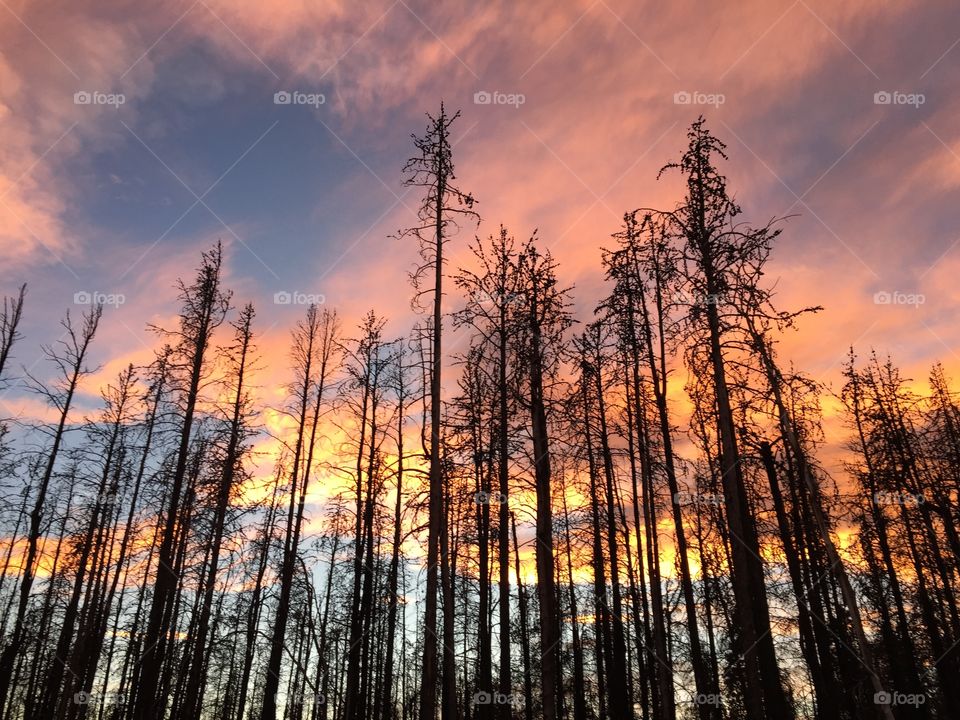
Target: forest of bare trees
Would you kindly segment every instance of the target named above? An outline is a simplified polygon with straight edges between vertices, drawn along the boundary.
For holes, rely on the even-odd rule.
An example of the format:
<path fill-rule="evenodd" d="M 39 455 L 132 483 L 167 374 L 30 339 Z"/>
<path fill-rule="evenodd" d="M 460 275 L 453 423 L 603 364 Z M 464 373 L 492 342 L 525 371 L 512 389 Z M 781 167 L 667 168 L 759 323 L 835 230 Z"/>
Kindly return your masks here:
<path fill-rule="evenodd" d="M 459 117 L 440 106 L 397 179 L 421 195 L 417 223 L 383 242 L 416 245 L 420 262 L 411 273 L 417 322 L 406 337 L 390 337 L 380 308 L 349 324 L 331 308 L 310 306 L 289 333 L 285 398 L 269 394 L 255 381 L 265 362 L 256 310 L 225 288 L 223 249 L 215 245 L 179 283 L 176 325 L 144 328 L 157 350 L 148 366 L 129 366 L 103 388 L 90 388 L 102 308 L 67 313 L 42 361 L 27 371 L 16 361 L 31 300 L 25 285 L 5 299 L 0 317 L 0 392 L 34 395 L 50 409 L 44 420 L 10 416 L 0 422 L 0 717 L 29 720 L 516 720 L 960 718 L 960 403 L 943 368 L 932 367 L 924 392 L 879 351 L 850 349 L 841 387 L 828 388 L 784 359 L 777 347 L 801 316 L 821 308 L 778 308 L 768 264 L 787 222 L 746 220 L 724 176 L 725 146 L 700 118 L 688 128 L 688 144 L 660 173 L 681 180 L 682 194 L 670 208 L 631 208 L 599 238 L 606 295 L 589 316 L 578 316 L 547 236 L 479 228 L 481 201 L 458 184 L 450 135 Z M 825 397 L 839 410 L 843 468 L 830 474 L 823 460 Z M 95 413 L 76 409 L 80 389 L 102 396 Z"/>

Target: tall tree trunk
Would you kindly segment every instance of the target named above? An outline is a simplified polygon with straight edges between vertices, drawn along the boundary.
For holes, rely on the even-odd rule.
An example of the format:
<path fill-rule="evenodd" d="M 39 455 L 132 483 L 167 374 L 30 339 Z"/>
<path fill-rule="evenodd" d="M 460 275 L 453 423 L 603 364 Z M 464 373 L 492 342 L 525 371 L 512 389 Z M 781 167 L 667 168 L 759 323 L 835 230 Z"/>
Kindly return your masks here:
<path fill-rule="evenodd" d="M 85 373 L 84 364 L 89 346 L 96 332 L 103 306 L 97 305 L 83 317 L 83 324 L 79 331 L 73 327 L 68 313 L 63 325 L 69 340 L 65 343 L 66 357 L 60 359 L 53 355 L 50 356 L 63 370 L 64 389 L 56 404 L 60 411 L 50 450 L 47 455 L 43 473 L 38 486 L 36 499 L 31 513 L 27 538 L 27 546 L 19 588 L 18 603 L 9 640 L 0 655 L 0 715 L 5 708 L 16 659 L 22 648 L 24 637 L 24 626 L 30 595 L 34 580 L 45 504 L 66 429 L 66 424 L 78 384 Z M 8 332 L 11 340 L 5 340 L 4 349 L 8 352 L 16 333 L 15 326 Z"/>
<path fill-rule="evenodd" d="M 499 648 L 500 652 L 499 687 L 502 696 L 511 697 L 513 693 L 511 674 L 510 609 L 509 487 L 509 415 L 507 378 L 508 346 L 506 303 L 501 302 L 499 310 L 498 353 L 498 386 L 497 390 L 498 404 L 498 484 L 500 496 L 498 512 L 499 620 Z M 504 703 L 499 709 L 499 720 L 511 720 L 511 706 Z M 506 258 L 501 258 L 503 272 L 506 273 Z M 501 288 L 507 284 L 503 280 Z"/>
<path fill-rule="evenodd" d="M 267 663 L 263 702 L 260 714 L 260 720 L 276 720 L 276 695 L 279 689 L 281 665 L 306 499 L 309 484 L 317 423 L 336 337 L 336 317 L 330 313 L 318 314 L 316 306 L 309 306 L 305 320 L 299 331 L 300 335 L 301 385 L 297 399 L 297 431 L 291 468 L 290 495 L 282 561 L 279 576 L 280 590 Z M 305 436 L 306 423 L 310 420 L 308 410 L 312 392 L 314 401 L 313 414 L 309 438 Z M 319 352 L 320 365 L 318 376 L 314 378 L 315 353 Z"/>
<path fill-rule="evenodd" d="M 612 604 L 610 616 L 611 636 L 611 664 L 608 670 L 610 697 L 610 712 L 613 717 L 633 717 L 631 702 L 628 694 L 626 670 L 627 664 L 623 617 L 623 610 L 618 556 L 620 551 L 617 538 L 616 505 L 614 486 L 615 481 L 612 456 L 609 444 L 605 405 L 601 380 L 600 356 L 598 346 L 594 376 L 595 389 L 597 393 L 597 410 L 599 436 L 605 483 L 607 548 L 610 566 L 610 581 Z"/>
<path fill-rule="evenodd" d="M 557 699 L 556 695 L 557 677 L 560 670 L 559 653 L 560 638 L 554 575 L 553 534 L 550 454 L 544 393 L 543 362 L 543 345 L 541 337 L 541 290 L 538 278 L 534 277 L 530 285 L 531 292 L 529 318 L 530 341 L 528 363 L 529 377 L 531 430 L 533 438 L 534 468 L 536 488 L 536 545 L 537 587 L 540 615 L 541 665 L 541 689 L 543 696 L 543 720 L 557 720 Z"/>
<path fill-rule="evenodd" d="M 573 570 L 569 515 L 565 487 L 562 497 L 566 553 L 566 564 L 571 612 L 573 662 L 574 666 L 573 681 L 573 700 L 574 720 L 587 720 L 586 695 L 586 689 L 583 654 L 579 623 L 578 611 Z"/>
<path fill-rule="evenodd" d="M 524 720 L 533 720 L 533 712 L 532 701 L 533 695 L 531 661 L 531 656 L 528 629 L 527 599 L 521 573 L 521 566 L 517 536 L 515 514 L 510 513 L 514 549 L 515 571 L 517 580 L 520 627 L 520 635 L 523 670 L 524 692 Z"/>
<path fill-rule="evenodd" d="M 219 243 L 213 252 L 205 254 L 194 286 L 183 290 L 184 309 L 182 317 L 184 352 L 189 375 L 183 398 L 183 418 L 164 522 L 159 532 L 161 536 L 155 582 L 139 664 L 139 672 L 133 716 L 134 720 L 161 720 L 165 714 L 167 698 L 158 694 L 173 614 L 173 605 L 180 578 L 174 569 L 177 534 L 182 530 L 181 506 L 194 421 L 205 364 L 205 355 L 213 332 L 226 312 L 228 300 L 220 291 L 221 250 Z"/>
<path fill-rule="evenodd" d="M 384 679 L 381 686 L 384 699 L 382 706 L 382 720 L 395 720 L 396 710 L 394 691 L 394 665 L 395 632 L 397 621 L 398 595 L 398 582 L 400 555 L 404 466 L 404 440 L 403 433 L 405 418 L 405 407 L 406 391 L 404 385 L 404 375 L 403 355 L 401 350 L 396 362 L 397 382 L 397 425 L 396 446 L 397 450 L 396 491 L 393 520 L 393 535 L 387 585 L 388 612 L 387 617 L 387 634 L 385 652 Z"/>
<path fill-rule="evenodd" d="M 790 720 L 794 714 L 784 695 L 771 634 L 762 565 L 743 476 L 724 364 L 719 314 L 715 303 L 707 303 L 706 312 L 708 321 L 710 356 L 715 394 L 720 446 L 720 468 L 733 561 L 731 577 L 735 597 L 746 686 L 749 720 L 763 720 L 770 715 Z M 718 298 L 722 293 L 714 275 L 710 247 L 704 250 L 707 295 Z"/>
<path fill-rule="evenodd" d="M 218 573 L 226 519 L 240 455 L 244 417 L 245 374 L 252 335 L 253 308 L 248 304 L 243 311 L 236 329 L 237 335 L 236 384 L 230 422 L 230 432 L 217 490 L 215 512 L 211 535 L 210 560 L 204 583 L 204 592 L 195 629 L 194 647 L 181 715 L 187 720 L 200 716 L 206 680 L 203 662 L 207 648 L 207 638 Z"/>
<path fill-rule="evenodd" d="M 666 479 L 670 496 L 679 563 L 681 588 L 683 594 L 690 645 L 690 653 L 698 699 L 697 710 L 701 720 L 712 720 L 721 716 L 720 704 L 711 700 L 719 697 L 719 688 L 712 683 L 703 658 L 696 604 L 681 505 L 677 500 L 679 492 L 669 411 L 667 404 L 668 378 L 662 268 L 657 267 L 653 275 L 653 294 L 655 317 L 651 315 L 642 281 L 638 282 L 637 292 L 640 302 L 640 318 L 648 368 L 657 411 Z M 633 329 L 636 320 L 632 303 L 627 304 L 627 323 L 632 355 L 636 358 L 634 366 L 635 382 L 639 383 L 637 368 L 640 352 Z M 636 259 L 632 258 L 629 280 L 639 279 L 639 271 L 635 276 Z M 655 262 L 659 258 L 655 243 L 651 242 L 650 255 Z"/>

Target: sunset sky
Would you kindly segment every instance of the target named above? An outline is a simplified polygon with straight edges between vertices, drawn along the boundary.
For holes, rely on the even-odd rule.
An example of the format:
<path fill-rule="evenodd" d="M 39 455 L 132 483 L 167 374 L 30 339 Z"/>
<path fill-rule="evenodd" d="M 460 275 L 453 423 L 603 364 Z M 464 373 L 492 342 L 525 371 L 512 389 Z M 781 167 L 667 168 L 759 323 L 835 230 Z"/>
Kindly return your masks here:
<path fill-rule="evenodd" d="M 410 133 L 420 133 L 441 100 L 463 112 L 455 131 L 458 180 L 478 198 L 484 236 L 504 224 L 519 238 L 538 233 L 559 259 L 561 280 L 575 286 L 578 316 L 587 319 L 602 291 L 600 253 L 628 209 L 672 206 L 680 196 L 675 177 L 655 180 L 660 166 L 680 155 L 688 126 L 701 112 L 731 154 L 725 169 L 748 221 L 792 214 L 771 263 L 780 307 L 825 306 L 781 347 L 785 359 L 836 388 L 846 348 L 887 350 L 919 382 L 936 359 L 958 375 L 960 334 L 953 311 L 959 301 L 960 43 L 956 2 L 817 1 L 636 3 L 623 1 L 442 3 L 396 2 L 124 2 L 0 0 L 0 274 L 3 295 L 30 284 L 17 362 L 30 369 L 58 334 L 57 320 L 80 292 L 124 296 L 122 306 L 106 308 L 94 352 L 105 381 L 127 362 L 148 362 L 154 341 L 144 323 L 172 324 L 176 311 L 174 280 L 191 275 L 202 251 L 221 238 L 227 249 L 227 286 L 257 306 L 262 352 L 283 380 L 288 332 L 304 307 L 273 303 L 277 292 L 323 295 L 349 326 L 370 307 L 391 318 L 388 334 L 400 335 L 412 324 L 407 277 L 417 248 L 389 237 L 412 222 L 418 194 L 401 186 L 401 167 L 412 151 Z M 451 245 L 451 268 L 466 259 L 466 232 Z M 29 405 L 8 395 L 3 415 Z M 93 385 L 83 407 L 97 405 Z M 284 92 L 293 94 L 289 105 L 274 102 Z"/>

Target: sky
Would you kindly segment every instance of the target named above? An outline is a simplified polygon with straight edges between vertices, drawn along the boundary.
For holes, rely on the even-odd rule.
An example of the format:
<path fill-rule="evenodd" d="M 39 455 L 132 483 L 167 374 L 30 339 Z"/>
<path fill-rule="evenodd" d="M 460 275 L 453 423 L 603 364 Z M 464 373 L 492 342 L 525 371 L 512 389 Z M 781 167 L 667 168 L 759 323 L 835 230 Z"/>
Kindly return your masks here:
<path fill-rule="evenodd" d="M 777 287 L 778 307 L 824 306 L 781 343 L 781 357 L 836 390 L 847 349 L 887 351 L 921 385 L 934 360 L 960 376 L 960 333 L 952 311 L 960 300 L 960 201 L 960 6 L 950 2 L 819 1 L 535 2 L 234 2 L 203 0 L 150 4 L 96 0 L 0 0 L 0 292 L 8 296 L 26 281 L 28 296 L 17 363 L 43 376 L 40 346 L 56 342 L 63 310 L 80 311 L 91 296 L 109 300 L 92 355 L 100 368 L 81 401 L 96 406 L 97 387 L 129 362 L 146 363 L 156 342 L 145 324 L 173 325 L 177 308 L 175 280 L 191 276 L 201 253 L 219 239 L 226 248 L 226 281 L 238 304 L 250 300 L 257 306 L 261 349 L 279 384 L 285 376 L 288 332 L 305 308 L 275 299 L 316 297 L 339 310 L 348 329 L 371 307 L 390 318 L 387 335 L 401 335 L 412 323 L 408 277 L 417 248 L 391 236 L 413 222 L 418 193 L 403 186 L 401 168 L 413 150 L 409 135 L 422 132 L 441 101 L 462 113 L 453 130 L 458 184 L 477 198 L 484 237 L 503 224 L 520 239 L 535 231 L 558 259 L 561 282 L 575 286 L 578 316 L 586 320 L 604 290 L 599 257 L 627 211 L 640 207 L 671 208 L 681 193 L 675 177 L 656 178 L 660 167 L 681 154 L 688 125 L 700 115 L 729 148 L 725 171 L 748 222 L 790 215 L 767 274 Z M 450 245 L 451 269 L 467 259 L 468 230 Z M 42 413 L 28 398 L 6 398 L 7 413 Z"/>

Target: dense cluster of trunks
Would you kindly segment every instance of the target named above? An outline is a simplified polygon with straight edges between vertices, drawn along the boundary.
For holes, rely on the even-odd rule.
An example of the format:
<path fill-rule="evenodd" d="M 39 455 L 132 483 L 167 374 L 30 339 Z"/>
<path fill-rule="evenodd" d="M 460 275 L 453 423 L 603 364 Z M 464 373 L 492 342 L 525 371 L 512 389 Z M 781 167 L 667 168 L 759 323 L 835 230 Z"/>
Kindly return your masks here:
<path fill-rule="evenodd" d="M 782 224 L 747 225 L 720 169 L 725 147 L 698 119 L 680 160 L 663 168 L 681 178 L 686 190 L 673 209 L 631 209 L 601 252 L 606 295 L 589 317 L 577 317 L 546 238 L 515 239 L 506 228 L 472 241 L 462 239 L 479 221 L 473 196 L 457 188 L 450 132 L 458 116 L 440 108 L 404 170 L 404 181 L 423 193 L 418 222 L 390 242 L 416 241 L 421 262 L 412 275 L 419 319 L 406 337 L 385 337 L 386 319 L 372 311 L 349 330 L 333 310 L 309 306 L 291 333 L 284 398 L 258 384 L 263 362 L 254 307 L 237 304 L 224 284 L 222 248 L 206 251 L 193 278 L 180 283 L 177 327 L 153 330 L 159 342 L 152 364 L 126 368 L 102 390 L 101 408 L 85 419 L 74 405 L 90 378 L 101 306 L 66 316 L 43 371 L 17 373 L 12 367 L 26 293 L 7 298 L 0 316 L 0 389 L 28 388 L 49 403 L 54 421 L 3 420 L 0 448 L 2 542 L 0 546 L 0 717 L 17 719 L 180 720 L 646 719 L 960 718 L 960 503 L 960 409 L 942 367 L 935 367 L 923 392 L 876 354 L 861 363 L 851 350 L 830 431 L 848 439 L 843 472 L 831 477 L 819 462 L 823 386 L 779 360 L 777 342 L 808 309 L 777 310 L 765 269 Z M 470 247 L 462 268 L 446 265 L 451 241 Z"/>

